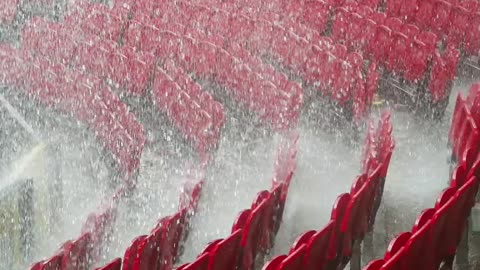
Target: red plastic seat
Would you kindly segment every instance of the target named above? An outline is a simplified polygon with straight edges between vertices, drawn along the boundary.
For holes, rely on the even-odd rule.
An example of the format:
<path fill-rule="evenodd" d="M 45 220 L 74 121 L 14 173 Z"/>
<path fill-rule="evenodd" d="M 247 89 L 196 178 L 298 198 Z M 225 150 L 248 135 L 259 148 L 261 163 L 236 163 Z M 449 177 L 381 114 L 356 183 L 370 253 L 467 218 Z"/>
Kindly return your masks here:
<path fill-rule="evenodd" d="M 448 139 L 450 146 L 452 146 L 453 147 L 456 143 L 457 137 L 458 139 L 461 131 L 460 129 L 464 119 L 466 118 L 466 110 L 465 105 L 466 107 L 465 101 L 461 95 L 460 93 L 457 97 L 454 109 L 451 126 L 449 133 Z"/>
<path fill-rule="evenodd" d="M 395 17 L 388 17 L 390 18 L 386 18 L 384 22 L 384 25 L 391 29 L 392 32 L 401 32 L 403 24 L 403 23 L 399 18 Z"/>
<path fill-rule="evenodd" d="M 242 261 L 243 269 L 249 270 L 253 269 L 255 261 L 256 256 L 260 247 L 262 238 L 263 230 L 263 217 L 264 211 L 268 202 L 264 201 L 252 210 L 245 224 L 241 241 L 241 245 L 243 249 L 243 256 Z"/>
<path fill-rule="evenodd" d="M 464 46 L 465 50 L 468 55 L 477 55 L 480 51 L 480 28 L 478 27 L 471 27 L 470 26 L 469 31 L 465 32 L 465 42 Z M 480 12 L 474 12 L 476 13 L 471 13 L 470 18 L 470 25 L 480 25 Z"/>
<path fill-rule="evenodd" d="M 46 270 L 55 270 L 62 269 L 62 260 L 64 253 L 65 252 L 61 251 L 59 252 L 50 258 L 44 261 L 41 268 L 39 269 Z"/>
<path fill-rule="evenodd" d="M 450 25 L 448 35 L 448 42 L 455 44 L 458 48 L 465 39 L 465 36 L 468 31 L 470 31 L 470 13 L 473 9 L 468 9 L 459 5 L 457 5 L 452 8 L 450 15 Z"/>
<path fill-rule="evenodd" d="M 433 0 L 424 0 L 418 2 L 418 9 L 415 15 L 415 19 L 416 25 L 417 25 L 423 29 L 428 29 L 430 26 L 431 22 L 433 18 L 433 10 L 434 6 L 433 4 Z"/>
<path fill-rule="evenodd" d="M 242 211 L 237 215 L 237 216 L 232 227 L 232 233 L 240 229 L 244 229 L 244 228 L 251 213 L 251 211 L 250 209 L 246 209 Z"/>
<path fill-rule="evenodd" d="M 390 52 L 391 46 L 391 30 L 387 27 L 382 25 L 378 25 L 376 29 L 374 39 L 370 41 L 370 42 L 372 49 L 374 60 L 380 63 L 386 63 Z"/>
<path fill-rule="evenodd" d="M 140 244 L 147 236 L 146 235 L 142 235 L 135 238 L 125 252 L 123 260 L 123 265 L 122 270 L 134 270 L 135 259 L 136 257 L 138 248 Z"/>
<path fill-rule="evenodd" d="M 299 236 L 297 237 L 292 246 L 290 250 L 290 254 L 291 253 L 298 248 L 303 245 L 308 243 L 309 242 L 311 237 L 317 232 L 313 230 L 311 230 L 303 233 Z"/>
<path fill-rule="evenodd" d="M 393 33 L 393 38 L 391 52 L 389 55 L 387 63 L 386 68 L 397 75 L 403 75 L 406 70 L 406 65 L 405 60 L 407 56 L 409 45 L 411 44 L 411 40 L 407 39 L 409 38 L 400 32 Z"/>
<path fill-rule="evenodd" d="M 303 3 L 303 22 L 309 27 L 321 33 L 325 30 L 326 25 L 329 15 L 329 9 L 326 4 L 320 1 L 308 1 Z"/>
<path fill-rule="evenodd" d="M 415 38 L 419 35 L 421 31 L 420 30 L 418 26 L 413 24 L 404 24 L 401 30 L 401 32 L 407 36 L 409 38 L 413 40 Z"/>
<path fill-rule="evenodd" d="M 415 39 L 412 43 L 409 50 L 406 61 L 407 64 L 405 78 L 411 82 L 415 82 L 423 77 L 425 72 L 427 68 L 427 64 L 428 60 L 433 56 L 429 54 L 428 49 L 426 45 L 422 42 Z"/>
<path fill-rule="evenodd" d="M 365 21 L 364 17 L 357 13 L 353 12 L 350 16 L 350 22 L 347 39 L 350 48 L 354 49 L 358 49 L 362 48 L 364 40 L 363 31 L 364 31 L 363 26 L 363 24 Z"/>
<path fill-rule="evenodd" d="M 402 0 L 388 0 L 390 1 L 386 1 L 386 12 L 389 18 L 390 17 L 399 17 L 400 15 L 400 10 L 402 6 Z"/>
<path fill-rule="evenodd" d="M 333 21 L 332 32 L 332 39 L 336 41 L 341 41 L 345 40 L 346 36 L 346 32 L 349 24 L 349 12 L 344 8 L 338 8 L 335 13 L 335 17 Z"/>
<path fill-rule="evenodd" d="M 122 265 L 122 261 L 121 258 L 117 258 L 115 259 L 106 265 L 102 267 L 98 268 L 95 269 L 97 270 L 120 270 Z"/>
<path fill-rule="evenodd" d="M 425 249 L 429 242 L 431 238 L 432 228 L 432 219 L 436 211 L 432 207 L 423 211 L 417 219 L 412 229 L 412 234 L 409 240 L 405 246 L 406 260 L 405 269 L 428 269 L 428 265 L 432 254 L 431 250 Z"/>
<path fill-rule="evenodd" d="M 451 21 L 450 20 L 451 5 L 449 2 L 442 0 L 434 0 L 434 7 L 433 14 L 435 14 L 432 19 L 432 23 L 431 24 L 432 30 L 440 34 L 443 33 L 448 32 L 448 28 L 450 28 Z"/>
<path fill-rule="evenodd" d="M 67 269 L 85 268 L 89 267 L 88 263 L 88 259 L 90 254 L 90 245 L 91 237 L 90 233 L 84 233 L 77 239 L 64 246 L 64 253 L 65 255 L 62 260 L 62 269 Z"/>
<path fill-rule="evenodd" d="M 307 244 L 307 247 L 305 252 L 304 269 L 309 270 L 323 269 L 326 263 L 327 259 L 329 244 L 335 224 L 335 220 L 331 220 L 325 227 L 311 236 Z"/>
<path fill-rule="evenodd" d="M 157 226 L 148 236 L 142 239 L 138 245 L 134 262 L 133 269 L 138 270 L 145 270 L 153 268 L 159 266 L 160 254 L 164 250 L 160 250 L 160 244 L 162 240 L 163 232 L 166 229 L 162 226 Z"/>
<path fill-rule="evenodd" d="M 390 243 L 388 247 L 384 257 L 384 265 L 379 269 L 384 270 L 403 270 L 405 266 L 406 256 L 405 250 L 405 246 L 411 236 L 411 232 L 404 232 L 395 237 Z"/>
<path fill-rule="evenodd" d="M 418 0 L 403 0 L 400 8 L 399 15 L 401 17 L 407 22 L 413 22 L 415 18 L 415 14 L 417 9 L 418 4 Z"/>
<path fill-rule="evenodd" d="M 432 61 L 431 72 L 431 76 L 428 87 L 433 101 L 436 102 L 442 101 L 445 97 L 447 86 L 449 80 L 447 72 L 447 65 L 441 56 L 436 52 L 433 57 Z"/>
<path fill-rule="evenodd" d="M 304 260 L 304 257 L 306 249 L 306 245 L 304 244 L 299 247 L 299 248 L 295 250 L 286 257 L 279 265 L 277 269 L 280 270 L 293 270 L 302 269 L 303 264 Z"/>
<path fill-rule="evenodd" d="M 239 262 L 240 247 L 240 243 L 242 235 L 242 230 L 240 229 L 231 234 L 231 235 L 217 244 L 210 253 L 211 257 L 208 268 L 209 270 L 213 270 L 234 269 L 238 266 Z"/>
<path fill-rule="evenodd" d="M 337 265 L 339 264 L 338 260 L 342 253 L 342 244 L 341 240 L 343 236 L 342 237 L 341 229 L 347 210 L 349 204 L 351 199 L 350 193 L 345 193 L 338 196 L 334 204 L 331 215 L 331 220 L 335 221 L 334 225 L 332 229 L 332 235 L 330 238 L 328 248 L 327 263 Z"/>

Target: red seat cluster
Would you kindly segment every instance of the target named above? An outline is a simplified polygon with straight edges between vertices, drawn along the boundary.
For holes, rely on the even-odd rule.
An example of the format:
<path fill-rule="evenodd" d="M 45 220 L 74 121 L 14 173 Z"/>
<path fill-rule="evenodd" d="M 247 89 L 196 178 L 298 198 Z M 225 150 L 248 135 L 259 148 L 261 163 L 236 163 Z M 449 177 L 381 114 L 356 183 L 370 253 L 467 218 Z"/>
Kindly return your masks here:
<path fill-rule="evenodd" d="M 317 231 L 313 230 L 305 232 L 297 238 L 288 255 L 279 255 L 264 265 L 263 270 L 339 269 L 343 269 L 352 256 L 354 245 L 359 245 L 367 233 L 372 231 L 376 213 L 382 197 L 385 178 L 394 146 L 392 135 L 392 127 L 389 121 L 389 114 L 384 114 L 376 131 L 371 128 L 367 138 L 363 173 L 356 178 L 349 193 L 340 194 L 333 207 L 330 220 L 325 227 Z"/>

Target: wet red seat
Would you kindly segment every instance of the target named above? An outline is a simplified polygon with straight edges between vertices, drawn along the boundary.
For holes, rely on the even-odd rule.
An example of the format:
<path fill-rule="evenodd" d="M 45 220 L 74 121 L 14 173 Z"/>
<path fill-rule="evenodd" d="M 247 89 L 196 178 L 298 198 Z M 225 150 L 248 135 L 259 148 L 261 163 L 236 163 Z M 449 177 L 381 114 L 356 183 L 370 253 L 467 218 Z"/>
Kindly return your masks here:
<path fill-rule="evenodd" d="M 343 223 L 343 219 L 345 218 L 348 206 L 350 202 L 351 198 L 350 193 L 345 193 L 338 196 L 334 204 L 331 215 L 331 220 L 335 221 L 332 230 L 332 234 L 329 241 L 328 247 L 327 264 L 335 266 L 340 265 L 339 259 L 342 254 L 342 239 L 345 237 L 342 235 L 341 228 Z"/>
<path fill-rule="evenodd" d="M 470 113 L 468 113 L 466 118 L 465 123 L 462 127 L 461 133 L 459 135 L 459 141 L 455 145 L 453 150 L 457 157 L 461 157 L 465 151 L 469 147 L 473 147 L 478 148 L 479 136 L 479 132 L 478 128 L 473 119 Z"/>
<path fill-rule="evenodd" d="M 423 1 L 419 1 L 418 4 L 418 9 L 415 15 L 415 21 L 416 25 L 417 25 L 423 29 L 428 29 L 430 26 L 431 22 L 433 18 L 433 8 L 434 8 L 433 4 L 433 0 L 425 0 Z"/>
<path fill-rule="evenodd" d="M 306 245 L 304 244 L 303 244 L 288 255 L 279 265 L 277 269 L 280 270 L 293 270 L 302 269 L 303 264 L 304 260 L 304 257 L 306 249 Z"/>
<path fill-rule="evenodd" d="M 401 32 L 407 36 L 408 38 L 413 40 L 414 39 L 419 35 L 421 31 L 420 31 L 419 27 L 413 24 L 403 24 L 402 29 L 401 27 Z"/>
<path fill-rule="evenodd" d="M 386 14 L 382 12 L 373 12 L 367 17 L 369 18 L 376 22 L 379 25 L 385 25 L 385 22 L 387 18 Z"/>
<path fill-rule="evenodd" d="M 465 101 L 461 95 L 460 93 L 457 97 L 454 109 L 451 126 L 450 129 L 448 139 L 450 146 L 454 146 L 458 137 L 459 137 L 461 131 L 460 129 L 464 119 L 466 118 L 466 110 L 465 105 L 466 107 Z"/>
<path fill-rule="evenodd" d="M 125 270 L 134 270 L 135 259 L 136 257 L 138 248 L 143 239 L 147 237 L 146 235 L 142 235 L 135 238 L 130 245 L 126 250 L 123 259 L 123 265 L 122 269 Z"/>
<path fill-rule="evenodd" d="M 450 20 L 451 5 L 449 2 L 442 0 L 434 0 L 434 7 L 433 14 L 435 14 L 432 19 L 431 26 L 433 31 L 439 34 L 443 33 L 448 32 L 448 28 L 450 28 L 451 21 Z"/>
<path fill-rule="evenodd" d="M 461 43 L 465 40 L 465 36 L 468 31 L 470 31 L 470 13 L 472 9 L 468 9 L 459 5 L 457 5 L 452 8 L 450 15 L 450 25 L 448 35 L 448 41 L 454 44 L 459 47 Z"/>
<path fill-rule="evenodd" d="M 141 240 L 136 251 L 136 254 L 132 270 L 133 269 L 138 270 L 144 270 L 153 268 L 159 266 L 160 254 L 164 250 L 160 250 L 160 245 L 165 228 L 161 226 L 155 227 L 150 234 Z"/>
<path fill-rule="evenodd" d="M 405 246 L 411 236 L 411 232 L 404 232 L 395 237 L 389 244 L 387 251 L 384 256 L 384 265 L 379 269 L 384 270 L 403 270 L 405 266 L 406 256 L 405 250 Z"/>
<path fill-rule="evenodd" d="M 418 4 L 418 0 L 403 0 L 402 3 L 401 8 L 400 6 L 399 16 L 403 18 L 404 21 L 409 22 L 413 22 L 415 18 L 415 14 L 417 9 Z"/>
<path fill-rule="evenodd" d="M 449 80 L 447 72 L 446 64 L 442 57 L 436 52 L 433 56 L 431 70 L 431 76 L 428 87 L 433 101 L 436 102 L 442 101 L 445 97 L 447 86 Z"/>
<path fill-rule="evenodd" d="M 409 45 L 411 44 L 411 40 L 407 39 L 409 38 L 403 34 L 398 32 L 394 32 L 393 35 L 392 45 L 391 52 L 389 55 L 387 63 L 386 62 L 387 69 L 397 75 L 403 75 L 406 69 L 406 65 L 405 60 L 407 56 Z"/>
<path fill-rule="evenodd" d="M 374 38 L 370 43 L 372 48 L 373 55 L 374 61 L 384 64 L 387 62 L 388 56 L 390 52 L 391 46 L 391 30 L 387 27 L 383 25 L 377 25 Z"/>
<path fill-rule="evenodd" d="M 364 31 L 363 26 L 365 19 L 360 14 L 353 12 L 350 15 L 350 22 L 347 39 L 350 48 L 353 49 L 358 49 L 362 48 L 364 40 L 363 31 Z"/>
<path fill-rule="evenodd" d="M 427 68 L 427 64 L 428 60 L 432 57 L 427 50 L 427 46 L 422 42 L 416 39 L 412 41 L 412 46 L 410 46 L 406 61 L 407 65 L 405 75 L 406 79 L 412 82 L 415 82 L 419 80 L 423 77 L 425 72 Z"/>
<path fill-rule="evenodd" d="M 303 12 L 302 16 L 303 18 L 303 22 L 309 27 L 321 33 L 325 30 L 326 25 L 329 15 L 329 9 L 327 5 L 321 1 L 307 1 L 303 3 Z"/>
<path fill-rule="evenodd" d="M 402 5 L 403 0 L 388 0 L 390 1 L 386 1 L 386 12 L 389 17 L 399 17 L 400 15 L 400 9 Z"/>
<path fill-rule="evenodd" d="M 112 261 L 104 266 L 99 268 L 96 268 L 96 270 L 121 270 L 122 262 L 121 258 L 117 258 Z"/>
<path fill-rule="evenodd" d="M 385 19 L 384 24 L 386 26 L 391 29 L 392 32 L 401 32 L 403 24 L 403 23 L 399 18 L 395 17 L 389 17 Z"/>
<path fill-rule="evenodd" d="M 256 208 L 252 210 L 245 224 L 241 241 L 241 246 L 243 249 L 243 253 L 242 264 L 245 270 L 253 269 L 256 257 L 260 248 L 262 238 L 263 230 L 263 225 L 264 221 L 263 217 L 264 211 L 267 206 L 267 202 L 263 200 Z"/>
<path fill-rule="evenodd" d="M 384 264 L 386 262 L 382 259 L 378 259 L 376 260 L 371 261 L 361 270 L 380 270 Z"/>
<path fill-rule="evenodd" d="M 465 41 L 464 48 L 468 55 L 476 55 L 479 53 L 480 49 L 480 28 L 472 27 L 465 34 Z M 470 25 L 480 25 L 480 12 L 474 12 L 476 13 L 471 13 L 470 18 Z"/>
<path fill-rule="evenodd" d="M 272 205 L 273 213 L 273 221 L 272 226 L 274 235 L 275 233 L 276 235 L 280 227 L 280 225 L 282 221 L 283 214 L 286 198 L 286 189 L 287 189 L 284 183 L 279 183 L 272 188 L 271 195 L 273 206 Z"/>
<path fill-rule="evenodd" d="M 231 233 L 232 231 L 232 233 L 240 229 L 244 229 L 244 228 L 251 213 L 251 211 L 250 209 L 246 209 L 242 211 L 237 215 L 237 216 L 232 227 Z"/>
<path fill-rule="evenodd" d="M 90 255 L 90 249 L 91 233 L 84 233 L 77 239 L 64 246 L 64 256 L 62 260 L 62 268 L 67 270 L 81 268 L 87 268 L 89 267 L 88 263 L 88 259 Z"/>
<path fill-rule="evenodd" d="M 239 259 L 241 252 L 240 242 L 242 235 L 242 230 L 240 229 L 231 234 L 231 235 L 217 244 L 210 253 L 211 257 L 208 268 L 209 270 L 213 270 L 234 269 L 239 266 Z"/>
<path fill-rule="evenodd" d="M 63 250 L 59 252 L 58 251 L 55 255 L 44 261 L 39 269 L 46 270 L 55 270 L 62 269 L 62 259 L 64 256 Z"/>
<path fill-rule="evenodd" d="M 335 13 L 335 16 L 333 21 L 332 30 L 332 39 L 338 42 L 339 41 L 344 41 L 346 37 L 346 33 L 349 23 L 349 12 L 344 8 L 338 8 Z"/>
<path fill-rule="evenodd" d="M 284 259 L 285 260 L 287 257 L 287 255 L 278 255 L 271 260 L 266 263 L 262 268 L 262 270 L 277 270 Z"/>
<path fill-rule="evenodd" d="M 431 238 L 432 228 L 432 219 L 436 211 L 435 209 L 430 208 L 423 211 L 417 219 L 412 229 L 412 234 L 408 242 L 406 243 L 405 248 L 406 258 L 405 269 L 427 269 L 430 260 L 433 252 L 430 250 L 424 248 L 428 245 Z"/>
<path fill-rule="evenodd" d="M 307 243 L 304 262 L 303 269 L 308 270 L 323 269 L 326 263 L 328 254 L 329 242 L 331 238 L 333 230 L 335 226 L 335 221 L 331 220 L 325 227 L 312 235 Z"/>
<path fill-rule="evenodd" d="M 290 250 L 290 254 L 291 253 L 298 248 L 303 245 L 308 243 L 309 242 L 311 237 L 317 232 L 313 230 L 310 230 L 303 233 L 299 236 L 297 237 L 292 246 Z"/>

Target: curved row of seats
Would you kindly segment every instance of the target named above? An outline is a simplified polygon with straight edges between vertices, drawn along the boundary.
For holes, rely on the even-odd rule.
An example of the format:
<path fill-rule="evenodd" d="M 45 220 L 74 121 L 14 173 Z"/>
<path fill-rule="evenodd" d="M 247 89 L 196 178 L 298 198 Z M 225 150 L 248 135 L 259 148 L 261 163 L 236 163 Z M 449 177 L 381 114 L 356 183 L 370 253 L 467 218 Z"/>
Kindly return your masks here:
<path fill-rule="evenodd" d="M 351 258 L 360 258 L 360 254 L 353 254 L 360 251 L 359 247 L 365 235 L 373 230 L 376 213 L 382 197 L 385 178 L 394 146 L 392 135 L 392 127 L 389 121 L 389 114 L 384 114 L 376 131 L 371 127 L 367 136 L 365 150 L 363 174 L 356 178 L 349 193 L 345 193 L 338 196 L 332 210 L 331 218 L 327 225 L 318 231 L 312 230 L 302 233 L 293 244 L 288 254 L 276 256 L 264 265 L 263 270 L 270 270 L 333 269 L 343 269 Z M 349 264 L 361 263 L 353 261 Z"/>
<path fill-rule="evenodd" d="M 218 239 L 211 241 L 197 257 L 193 262 L 184 264 L 177 268 L 179 270 L 209 270 L 242 269 L 250 270 L 257 269 L 259 259 L 263 257 L 273 246 L 275 237 L 279 229 L 281 223 L 288 190 L 295 168 L 296 145 L 298 138 L 298 134 L 290 138 L 290 142 L 278 153 L 275 176 L 272 182 L 272 188 L 269 190 L 259 191 L 250 208 L 244 210 L 239 213 L 232 227 L 231 234 L 223 239 Z"/>
<path fill-rule="evenodd" d="M 198 257 L 194 262 L 185 264 L 176 269 L 188 270 L 197 269 L 235 269 L 235 265 L 243 265 L 247 269 L 253 269 L 255 257 L 272 247 L 274 238 L 279 228 L 290 181 L 292 177 L 295 167 L 296 146 L 298 138 L 297 134 L 293 133 L 288 136 L 286 145 L 280 145 L 275 166 L 275 176 L 272 182 L 272 191 L 260 191 L 250 209 L 242 211 L 238 216 L 233 226 L 231 235 L 224 239 L 218 239 L 211 242 Z M 181 218 L 183 214 L 182 210 L 172 216 L 164 219 L 148 234 L 140 236 L 134 239 L 126 251 L 123 259 L 119 258 L 96 270 L 117 270 L 122 269 L 126 270 L 173 269 L 173 264 L 179 255 L 178 248 L 181 243 L 180 231 L 185 230 L 185 223 Z"/>
<path fill-rule="evenodd" d="M 467 148 L 471 148 L 474 151 L 479 151 L 480 135 L 480 130 L 477 129 L 480 124 L 480 84 L 473 84 L 469 90 L 469 94 L 465 100 L 461 94 L 458 95 L 453 114 L 452 123 L 448 138 L 449 145 L 452 149 L 452 161 L 456 161 L 460 159 Z"/>
<path fill-rule="evenodd" d="M 434 270 L 438 269 L 442 263 L 449 269 L 453 269 L 453 262 L 459 245 L 465 232 L 468 227 L 467 222 L 471 209 L 474 205 L 479 186 L 480 166 L 478 143 L 478 129 L 475 120 L 479 115 L 477 110 L 474 114 L 469 110 L 474 108 L 473 104 L 480 96 L 479 85 L 475 84 L 471 89 L 466 102 L 461 95 L 458 96 L 449 136 L 449 143 L 452 147 L 452 155 L 457 164 L 452 174 L 449 187 L 443 190 L 439 196 L 433 208 L 426 209 L 419 215 L 414 224 L 411 231 L 398 234 L 391 242 L 383 258 L 371 261 L 363 270 L 418 269 Z"/>

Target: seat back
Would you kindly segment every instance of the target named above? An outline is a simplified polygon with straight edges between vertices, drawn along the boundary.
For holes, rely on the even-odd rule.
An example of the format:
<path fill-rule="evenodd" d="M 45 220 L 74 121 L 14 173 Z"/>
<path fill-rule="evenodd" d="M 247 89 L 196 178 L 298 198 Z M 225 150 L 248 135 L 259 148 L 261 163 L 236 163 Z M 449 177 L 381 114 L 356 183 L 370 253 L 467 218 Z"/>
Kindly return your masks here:
<path fill-rule="evenodd" d="M 231 233 L 232 231 L 232 233 L 238 230 L 238 229 L 242 229 L 244 228 L 251 213 L 251 209 L 246 209 L 242 211 L 237 215 L 237 216 L 232 227 Z"/>
<path fill-rule="evenodd" d="M 305 254 L 304 267 L 305 270 L 310 270 L 323 269 L 326 263 L 328 252 L 329 244 L 335 224 L 335 220 L 331 220 L 323 229 L 317 232 L 311 236 L 308 242 Z"/>
<path fill-rule="evenodd" d="M 334 204 L 331 215 L 331 220 L 334 221 L 334 226 L 332 229 L 332 234 L 329 241 L 328 253 L 327 260 L 329 261 L 336 260 L 338 256 L 340 256 L 342 246 L 341 243 L 342 235 L 341 228 L 343 223 L 343 219 L 345 218 L 349 204 L 351 199 L 351 195 L 349 193 L 345 193 L 338 196 Z"/>
<path fill-rule="evenodd" d="M 240 243 L 242 235 L 242 230 L 240 229 L 231 234 L 230 236 L 223 240 L 218 243 L 213 249 L 211 253 L 211 257 L 208 268 L 210 270 L 236 269 L 239 265 L 239 255 L 241 254 L 241 250 Z"/>
<path fill-rule="evenodd" d="M 134 270 L 134 266 L 135 260 L 137 253 L 138 248 L 140 244 L 147 236 L 148 235 L 142 235 L 135 238 L 127 249 L 126 249 L 123 260 L 122 270 Z"/>
<path fill-rule="evenodd" d="M 290 253 L 297 249 L 304 244 L 307 244 L 310 240 L 312 236 L 317 232 L 313 230 L 310 230 L 303 233 L 299 236 L 297 238 L 294 242 L 290 250 Z"/>
<path fill-rule="evenodd" d="M 275 270 L 279 269 L 279 265 L 287 258 L 287 255 L 281 255 L 277 256 L 268 262 L 263 266 L 262 270 Z"/>
<path fill-rule="evenodd" d="M 362 270 L 380 270 L 383 265 L 384 265 L 384 260 L 382 259 L 377 259 L 379 260 L 374 260 L 369 262 Z"/>
<path fill-rule="evenodd" d="M 208 253 L 203 253 L 198 257 L 191 263 L 183 267 L 182 270 L 207 270 L 208 268 L 209 261 L 210 257 L 210 254 Z"/>
<path fill-rule="evenodd" d="M 304 260 L 304 257 L 306 249 L 306 245 L 304 244 L 299 247 L 299 248 L 295 250 L 286 257 L 279 265 L 277 269 L 280 270 L 295 270 L 302 269 L 303 264 Z"/>
<path fill-rule="evenodd" d="M 258 252 L 261 242 L 263 223 L 262 225 L 264 209 L 267 205 L 265 200 L 254 209 L 252 211 L 245 224 L 241 241 L 241 245 L 243 249 L 243 257 L 242 261 L 243 269 L 249 270 L 254 267 L 255 258 Z"/>
<path fill-rule="evenodd" d="M 84 233 L 77 239 L 64 247 L 64 256 L 62 260 L 62 268 L 67 270 L 81 268 L 89 268 L 88 262 L 90 247 L 91 233 Z"/>
<path fill-rule="evenodd" d="M 405 252 L 405 245 L 411 236 L 411 232 L 406 232 L 399 235 L 391 241 L 387 249 L 384 259 L 385 260 L 384 265 L 379 269 L 384 270 L 401 270 L 406 269 L 405 266 L 406 253 Z"/>
<path fill-rule="evenodd" d="M 431 250 L 424 248 L 428 245 L 431 238 L 432 228 L 432 223 L 431 221 L 436 211 L 432 208 L 423 211 L 417 219 L 415 224 L 412 230 L 412 234 L 409 240 L 405 245 L 406 261 L 406 269 L 429 269 L 425 267 L 430 263 L 432 253 Z"/>

